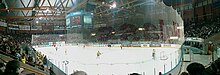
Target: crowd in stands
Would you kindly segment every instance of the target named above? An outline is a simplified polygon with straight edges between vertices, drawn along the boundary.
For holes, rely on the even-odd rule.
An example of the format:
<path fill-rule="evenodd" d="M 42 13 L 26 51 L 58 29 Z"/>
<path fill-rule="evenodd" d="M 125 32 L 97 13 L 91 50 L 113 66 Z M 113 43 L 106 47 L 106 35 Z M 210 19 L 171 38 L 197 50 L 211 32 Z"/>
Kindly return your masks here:
<path fill-rule="evenodd" d="M 216 20 L 212 20 L 211 22 L 204 22 L 206 21 L 199 23 L 195 23 L 197 24 L 193 23 L 189 24 L 184 26 L 185 30 L 184 29 L 185 33 L 185 37 L 197 37 L 205 39 L 216 33 L 219 33 L 220 31 L 220 19 L 214 19 Z"/>
<path fill-rule="evenodd" d="M 139 26 L 131 24 L 126 24 L 126 23 L 121 25 L 117 28 L 107 27 L 101 27 L 97 29 L 97 36 L 96 38 L 100 41 L 107 41 L 107 40 L 116 38 L 117 39 L 126 40 L 137 41 L 144 37 L 144 39 L 147 40 L 156 40 L 160 38 L 161 37 L 156 34 L 147 34 L 147 31 L 156 31 L 159 29 L 154 26 L 154 25 L 149 23 L 145 23 L 143 26 L 144 29 L 145 27 L 145 31 L 141 31 L 143 32 L 142 34 L 139 30 L 138 32 L 138 28 L 142 28 Z M 219 33 L 220 31 L 220 19 L 213 19 L 213 20 L 208 22 L 206 21 L 194 23 L 188 23 L 184 25 L 184 31 L 185 37 L 196 37 L 205 39 L 216 33 Z M 115 31 L 115 29 L 119 29 L 117 30 L 117 34 L 112 34 L 112 31 Z M 141 37 L 142 35 L 143 37 Z"/>
<path fill-rule="evenodd" d="M 155 40 L 153 41 L 160 39 L 160 36 L 155 32 L 150 32 L 153 31 L 159 31 L 159 28 L 156 26 L 150 23 L 147 23 L 143 24 L 143 26 L 125 23 L 123 24 L 118 26 L 113 28 L 113 27 L 110 26 L 106 27 L 99 27 L 96 32 L 96 36 L 94 37 L 96 37 L 98 41 L 102 41 L 103 42 L 114 39 L 119 39 L 125 41 L 138 41 L 142 39 L 146 40 L 144 41 Z M 139 28 L 143 28 L 143 30 L 139 30 Z M 115 32 L 116 30 L 116 34 Z M 115 33 L 112 33 L 113 32 Z"/>
<path fill-rule="evenodd" d="M 3 54 L 4 54 L 13 58 L 17 61 L 19 61 L 25 64 L 29 64 L 31 66 L 38 68 L 42 70 L 46 70 L 47 66 L 46 67 L 47 63 L 47 59 L 45 55 L 40 53 L 40 52 L 37 51 L 33 48 L 32 47 L 30 43 L 31 43 L 31 35 L 27 34 L 6 34 L 0 33 L 0 53 Z M 5 72 L 7 71 L 5 68 Z M 4 72 L 3 70 L 0 71 Z"/>

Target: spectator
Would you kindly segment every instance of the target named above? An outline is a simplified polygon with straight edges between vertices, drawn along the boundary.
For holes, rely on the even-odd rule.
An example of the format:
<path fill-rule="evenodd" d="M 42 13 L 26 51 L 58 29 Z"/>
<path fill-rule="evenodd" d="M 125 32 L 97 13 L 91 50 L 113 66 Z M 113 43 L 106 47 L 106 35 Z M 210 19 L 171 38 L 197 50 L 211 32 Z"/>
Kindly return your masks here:
<path fill-rule="evenodd" d="M 26 63 L 26 59 L 25 54 L 22 54 L 21 61 L 24 63 Z"/>
<path fill-rule="evenodd" d="M 87 75 L 87 73 L 83 71 L 77 71 L 72 74 L 70 75 Z"/>
<path fill-rule="evenodd" d="M 162 75 L 161 71 L 160 73 L 159 71 L 159 75 Z"/>
<path fill-rule="evenodd" d="M 2 75 L 4 66 L 4 65 L 5 64 L 0 62 L 0 75 Z"/>
<path fill-rule="evenodd" d="M 188 75 L 188 73 L 186 72 L 182 72 L 181 75 Z"/>
<path fill-rule="evenodd" d="M 33 56 L 29 55 L 28 56 L 27 61 L 29 65 L 34 66 L 35 66 L 34 60 Z"/>
<path fill-rule="evenodd" d="M 188 65 L 186 69 L 187 69 L 188 73 L 191 75 L 201 75 L 202 73 L 205 69 L 205 68 L 202 64 L 198 63 L 192 63 Z"/>
<path fill-rule="evenodd" d="M 19 61 L 15 60 L 11 60 L 13 61 L 9 61 L 6 65 L 6 68 L 3 74 L 1 75 L 19 75 L 19 71 L 18 73 L 19 67 Z"/>
<path fill-rule="evenodd" d="M 52 67 L 49 68 L 50 75 L 55 75 L 55 73 L 53 71 Z"/>
<path fill-rule="evenodd" d="M 46 54 L 43 59 L 43 67 L 46 68 L 47 66 L 47 59 Z"/>
<path fill-rule="evenodd" d="M 131 75 L 142 75 L 137 73 L 131 73 L 133 74 L 128 74 Z"/>

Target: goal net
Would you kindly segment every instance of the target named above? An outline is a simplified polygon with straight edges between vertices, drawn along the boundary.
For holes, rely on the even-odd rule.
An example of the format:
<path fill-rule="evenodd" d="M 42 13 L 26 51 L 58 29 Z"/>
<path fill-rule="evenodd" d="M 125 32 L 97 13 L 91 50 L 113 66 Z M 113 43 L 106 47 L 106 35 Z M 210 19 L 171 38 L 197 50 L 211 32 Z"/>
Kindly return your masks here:
<path fill-rule="evenodd" d="M 160 52 L 160 60 L 167 60 L 168 58 L 166 54 L 165 56 L 165 51 L 161 51 L 163 52 Z"/>

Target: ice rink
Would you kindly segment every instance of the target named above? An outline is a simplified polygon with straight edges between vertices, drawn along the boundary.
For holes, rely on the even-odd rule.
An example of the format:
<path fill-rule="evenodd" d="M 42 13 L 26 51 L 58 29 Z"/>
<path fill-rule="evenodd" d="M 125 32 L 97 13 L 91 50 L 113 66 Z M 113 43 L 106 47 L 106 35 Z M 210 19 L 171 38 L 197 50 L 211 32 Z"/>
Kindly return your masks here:
<path fill-rule="evenodd" d="M 37 51 L 38 50 L 44 54 L 47 55 L 48 59 L 55 64 L 55 65 L 68 74 L 70 74 L 77 70 L 80 71 L 84 71 L 89 75 L 127 75 L 131 73 L 139 73 L 143 75 L 158 75 L 160 71 L 161 72 L 163 73 L 168 71 L 175 67 L 178 63 L 179 59 L 178 49 L 174 48 L 153 48 L 135 47 L 123 47 L 122 49 L 119 47 L 87 47 L 83 48 L 82 46 L 63 46 L 58 48 L 57 52 L 55 47 L 49 47 L 37 48 Z M 97 57 L 97 51 L 99 51 L 103 54 L 99 57 Z M 153 49 L 155 49 L 155 60 L 152 55 L 153 51 Z M 69 62 L 66 66 L 63 61 L 67 61 Z"/>

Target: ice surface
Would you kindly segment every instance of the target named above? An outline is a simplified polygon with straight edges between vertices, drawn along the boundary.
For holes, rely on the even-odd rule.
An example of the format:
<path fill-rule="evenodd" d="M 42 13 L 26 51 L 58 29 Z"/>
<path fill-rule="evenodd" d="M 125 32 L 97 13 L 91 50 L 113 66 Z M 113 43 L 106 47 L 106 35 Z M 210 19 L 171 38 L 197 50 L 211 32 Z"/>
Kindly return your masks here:
<path fill-rule="evenodd" d="M 50 61 L 54 63 L 55 65 L 68 74 L 70 74 L 77 70 L 85 71 L 88 75 L 127 75 L 130 73 L 135 73 L 133 72 L 139 73 L 143 75 L 158 75 L 160 71 L 161 72 L 163 73 L 168 71 L 175 66 L 178 62 L 179 58 L 178 49 L 172 48 L 151 48 L 131 47 L 123 47 L 122 51 L 120 47 L 87 47 L 83 48 L 82 46 L 61 46 L 63 47 L 58 47 L 58 49 L 56 52 L 55 47 L 48 47 L 40 48 L 36 49 L 38 50 L 46 55 L 47 55 L 48 59 L 52 59 Z M 65 66 L 69 69 L 65 70 L 63 61 L 67 61 L 66 60 L 70 62 Z M 156 51 L 155 55 L 156 55 L 154 60 L 152 56 L 153 49 L 157 50 Z M 98 59 L 96 53 L 99 51 L 104 54 L 102 54 Z M 160 58 L 164 56 L 168 58 L 169 59 L 164 60 L 160 60 L 162 59 Z"/>

